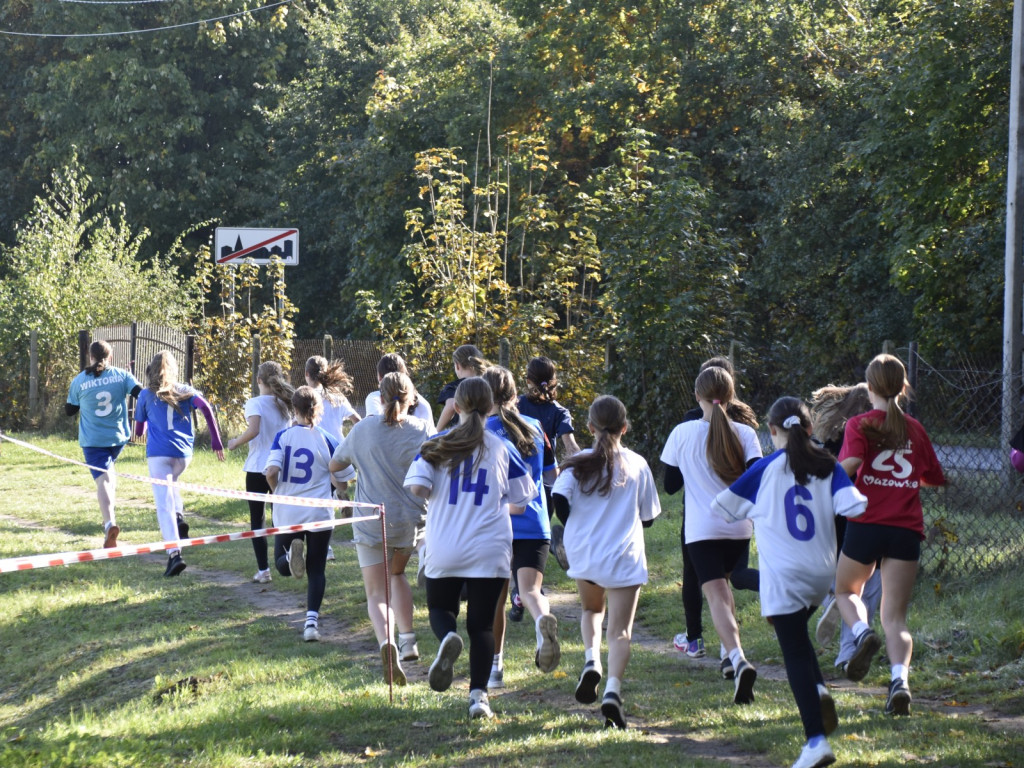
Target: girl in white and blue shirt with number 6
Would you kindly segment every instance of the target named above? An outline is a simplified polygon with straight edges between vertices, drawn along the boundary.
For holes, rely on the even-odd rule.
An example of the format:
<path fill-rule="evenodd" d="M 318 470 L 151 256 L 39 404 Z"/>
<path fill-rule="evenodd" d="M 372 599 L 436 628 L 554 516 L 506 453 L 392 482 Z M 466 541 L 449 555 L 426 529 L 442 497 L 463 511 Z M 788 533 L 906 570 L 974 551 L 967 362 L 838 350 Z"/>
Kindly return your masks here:
<path fill-rule="evenodd" d="M 492 717 L 486 693 L 494 652 L 493 624 L 496 608 L 510 574 L 512 549 L 512 514 L 521 514 L 539 492 L 529 470 L 509 443 L 486 429 L 485 422 L 494 402 L 491 389 L 482 377 L 464 378 L 455 391 L 455 410 L 460 416 L 458 426 L 425 442 L 408 471 L 404 483 L 415 495 L 428 500 L 425 530 L 425 558 L 426 594 L 431 628 L 441 642 L 436 658 L 429 670 L 429 684 L 436 692 L 448 689 L 453 681 L 453 666 L 464 646 L 456 630 L 463 583 L 467 590 L 467 628 L 470 644 L 470 717 Z"/>
<path fill-rule="evenodd" d="M 854 517 L 863 514 L 867 501 L 832 455 L 809 440 L 812 428 L 809 410 L 799 398 L 782 397 L 773 404 L 768 419 L 772 440 L 778 450 L 756 463 L 712 502 L 712 510 L 729 522 L 750 519 L 756 529 L 760 562 L 760 595 L 762 614 L 773 624 L 783 655 L 787 676 L 799 710 L 807 741 L 794 767 L 811 768 L 830 764 L 836 760 L 825 737 L 838 726 L 834 702 L 825 686 L 807 627 L 810 616 L 828 593 L 836 569 L 835 516 Z"/>

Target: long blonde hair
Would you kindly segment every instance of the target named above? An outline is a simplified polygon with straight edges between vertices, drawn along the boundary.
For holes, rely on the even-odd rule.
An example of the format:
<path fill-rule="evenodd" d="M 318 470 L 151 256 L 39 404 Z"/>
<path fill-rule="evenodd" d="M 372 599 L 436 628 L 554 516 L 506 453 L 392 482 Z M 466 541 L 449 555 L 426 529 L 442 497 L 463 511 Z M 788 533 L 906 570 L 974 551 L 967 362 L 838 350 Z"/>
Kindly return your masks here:
<path fill-rule="evenodd" d="M 734 398 L 734 386 L 732 377 L 725 369 L 713 366 L 701 372 L 695 381 L 695 392 L 699 398 L 711 403 L 710 425 L 706 447 L 706 457 L 711 468 L 725 484 L 730 484 L 742 475 L 746 467 L 743 446 L 733 428 L 726 410 Z"/>
<path fill-rule="evenodd" d="M 455 393 L 455 401 L 462 415 L 459 424 L 449 431 L 424 443 L 420 450 L 421 457 L 435 467 L 441 465 L 454 467 L 466 460 L 470 459 L 484 442 L 486 418 L 493 405 L 493 397 L 490 387 L 482 377 L 467 377 L 460 382 Z"/>
<path fill-rule="evenodd" d="M 266 361 L 261 364 L 257 370 L 257 377 L 270 391 L 275 400 L 275 404 L 283 418 L 289 419 L 293 416 L 292 396 L 295 390 L 285 376 L 282 366 L 274 361 Z"/>
<path fill-rule="evenodd" d="M 181 387 L 178 381 L 178 365 L 176 359 L 169 351 L 162 350 L 156 353 L 146 368 L 147 386 L 158 398 L 182 414 L 180 403 L 190 397 L 192 393 Z"/>
<path fill-rule="evenodd" d="M 415 397 L 415 389 L 410 378 L 406 374 L 398 372 L 391 372 L 384 375 L 379 385 L 383 412 L 382 417 L 385 424 L 392 426 L 399 425 L 412 404 Z"/>
<path fill-rule="evenodd" d="M 872 410 L 867 384 L 863 382 L 852 386 L 827 385 L 813 391 L 811 397 L 811 413 L 815 436 L 824 443 L 834 443 L 842 440 L 846 423 L 851 417 Z"/>

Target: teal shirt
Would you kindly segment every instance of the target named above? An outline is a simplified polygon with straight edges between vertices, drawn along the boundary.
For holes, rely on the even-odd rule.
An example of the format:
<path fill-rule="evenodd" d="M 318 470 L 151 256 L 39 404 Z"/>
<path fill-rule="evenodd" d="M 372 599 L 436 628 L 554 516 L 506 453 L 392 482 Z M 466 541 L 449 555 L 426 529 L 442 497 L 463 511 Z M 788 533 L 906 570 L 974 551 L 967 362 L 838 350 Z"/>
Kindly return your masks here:
<path fill-rule="evenodd" d="M 84 447 L 111 447 L 126 444 L 130 437 L 128 416 L 127 397 L 136 386 L 142 387 L 130 371 L 112 367 L 106 369 L 95 377 L 82 370 L 72 381 L 67 399 L 67 403 L 79 406 L 79 444 Z"/>

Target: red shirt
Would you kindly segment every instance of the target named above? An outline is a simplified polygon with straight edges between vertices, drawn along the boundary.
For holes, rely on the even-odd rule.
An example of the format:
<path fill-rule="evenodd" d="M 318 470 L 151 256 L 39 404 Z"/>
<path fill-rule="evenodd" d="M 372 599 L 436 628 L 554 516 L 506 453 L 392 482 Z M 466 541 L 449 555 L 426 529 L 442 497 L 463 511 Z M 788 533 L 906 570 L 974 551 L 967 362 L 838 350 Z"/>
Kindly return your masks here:
<path fill-rule="evenodd" d="M 855 522 L 886 525 L 912 529 L 924 538 L 923 514 L 919 494 L 922 481 L 936 486 L 945 484 L 944 474 L 927 434 L 921 424 L 910 416 L 906 416 L 908 440 L 905 448 L 894 451 L 870 444 L 861 432 L 861 425 L 866 418 L 880 423 L 885 417 L 885 411 L 873 410 L 851 418 L 846 424 L 843 443 L 839 456 L 840 463 L 847 458 L 860 458 L 862 462 L 857 472 L 855 485 L 868 499 L 866 511 Z"/>

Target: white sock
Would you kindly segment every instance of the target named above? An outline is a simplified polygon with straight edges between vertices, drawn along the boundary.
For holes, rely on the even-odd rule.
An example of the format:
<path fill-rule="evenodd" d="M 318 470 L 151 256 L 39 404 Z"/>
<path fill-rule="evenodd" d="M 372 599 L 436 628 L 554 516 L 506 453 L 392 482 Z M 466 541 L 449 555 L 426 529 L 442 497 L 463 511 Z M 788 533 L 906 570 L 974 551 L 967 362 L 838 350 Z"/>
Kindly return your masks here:
<path fill-rule="evenodd" d="M 720 644 L 720 660 L 724 660 L 727 656 L 728 655 L 725 648 L 723 644 Z"/>
<path fill-rule="evenodd" d="M 729 658 L 731 661 L 734 669 L 738 668 L 741 661 L 745 660 L 742 648 L 738 645 L 736 648 L 728 653 Z"/>
<path fill-rule="evenodd" d="M 173 557 L 177 555 L 180 555 L 180 549 L 169 549 L 168 552 L 169 557 Z"/>
<path fill-rule="evenodd" d="M 862 634 L 870 628 L 868 624 L 862 621 L 857 621 L 853 627 L 851 628 L 854 636 L 854 638 L 860 638 Z"/>
<path fill-rule="evenodd" d="M 493 655 L 492 669 L 497 670 L 503 670 L 503 652 L 500 652 Z"/>
<path fill-rule="evenodd" d="M 306 618 L 306 625 L 311 625 L 318 626 L 318 617 L 319 615 L 317 611 L 307 611 Z"/>
<path fill-rule="evenodd" d="M 600 667 L 600 659 L 594 657 L 596 656 L 594 648 L 585 649 L 585 662 L 594 662 L 595 666 Z"/>
<path fill-rule="evenodd" d="M 400 641 L 408 641 L 410 640 L 415 641 L 416 637 L 416 632 L 399 632 L 398 637 Z"/>
<path fill-rule="evenodd" d="M 909 665 L 895 664 L 891 668 L 891 680 L 893 681 L 899 679 L 905 682 L 908 680 L 909 672 Z"/>
<path fill-rule="evenodd" d="M 614 677 L 608 677 L 605 686 L 605 695 L 612 693 L 620 696 L 621 686 L 621 679 Z"/>

